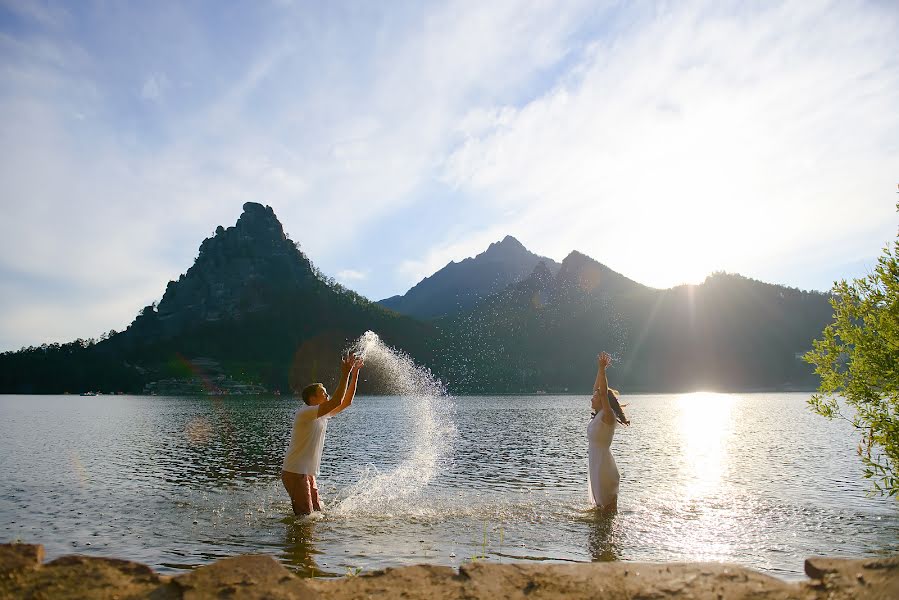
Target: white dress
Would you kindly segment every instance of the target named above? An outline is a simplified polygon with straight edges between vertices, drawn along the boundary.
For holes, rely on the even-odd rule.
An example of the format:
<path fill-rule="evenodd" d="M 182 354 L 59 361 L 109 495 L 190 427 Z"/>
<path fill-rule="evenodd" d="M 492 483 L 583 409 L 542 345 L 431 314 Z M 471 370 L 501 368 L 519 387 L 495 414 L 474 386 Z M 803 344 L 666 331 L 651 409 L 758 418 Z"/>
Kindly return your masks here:
<path fill-rule="evenodd" d="M 616 423 L 608 424 L 602 421 L 603 411 L 599 411 L 587 426 L 588 450 L 588 484 L 590 500 L 596 506 L 608 506 L 618 494 L 620 477 L 618 469 L 610 450 Z"/>

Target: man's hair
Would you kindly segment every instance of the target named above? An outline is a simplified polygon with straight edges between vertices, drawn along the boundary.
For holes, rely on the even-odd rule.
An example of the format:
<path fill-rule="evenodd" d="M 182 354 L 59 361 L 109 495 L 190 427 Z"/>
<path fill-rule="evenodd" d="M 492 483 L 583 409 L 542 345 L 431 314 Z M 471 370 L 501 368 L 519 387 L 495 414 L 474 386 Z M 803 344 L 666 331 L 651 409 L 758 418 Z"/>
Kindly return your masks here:
<path fill-rule="evenodd" d="M 309 400 L 312 396 L 316 394 L 319 389 L 324 387 L 322 383 L 314 383 L 307 386 L 303 389 L 301 393 L 304 403 L 309 404 Z"/>

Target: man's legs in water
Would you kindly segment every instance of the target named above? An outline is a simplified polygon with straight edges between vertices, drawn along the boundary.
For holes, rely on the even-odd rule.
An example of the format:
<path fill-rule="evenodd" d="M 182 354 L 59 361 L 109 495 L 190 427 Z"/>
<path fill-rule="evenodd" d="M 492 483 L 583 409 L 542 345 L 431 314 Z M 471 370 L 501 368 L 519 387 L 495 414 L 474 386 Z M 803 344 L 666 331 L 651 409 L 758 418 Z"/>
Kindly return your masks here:
<path fill-rule="evenodd" d="M 313 510 L 318 511 L 322 510 L 320 503 L 319 495 L 316 481 L 315 476 L 308 476 L 310 483 L 310 489 L 311 505 Z"/>
<path fill-rule="evenodd" d="M 296 515 L 308 515 L 313 511 L 313 507 L 318 503 L 317 496 L 317 489 L 315 492 L 315 503 L 313 503 L 311 477 L 303 474 L 282 471 L 282 482 L 290 497 L 293 510 Z"/>

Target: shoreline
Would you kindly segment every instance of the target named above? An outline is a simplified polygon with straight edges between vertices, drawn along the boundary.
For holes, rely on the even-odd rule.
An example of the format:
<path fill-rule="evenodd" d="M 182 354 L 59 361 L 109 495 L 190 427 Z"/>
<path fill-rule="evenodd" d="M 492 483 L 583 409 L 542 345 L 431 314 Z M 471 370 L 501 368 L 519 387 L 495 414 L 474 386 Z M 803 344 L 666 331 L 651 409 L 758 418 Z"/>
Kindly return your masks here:
<path fill-rule="evenodd" d="M 332 579 L 306 579 L 296 576 L 269 555 L 251 554 L 221 559 L 178 576 L 160 575 L 144 564 L 122 559 L 67 555 L 45 563 L 43 545 L 19 544 L 0 544 L 0 598 L 151 598 L 155 599 L 248 598 L 318 598 L 339 600 L 370 597 L 385 598 L 494 600 L 498 598 L 747 598 L 779 600 L 791 598 L 822 599 L 885 599 L 899 597 L 899 555 L 884 558 L 864 559 L 814 557 L 805 560 L 805 572 L 809 580 L 787 582 L 754 570 L 725 563 L 651 563 L 603 562 L 568 564 L 504 564 L 469 562 L 457 568 L 428 565 L 405 566 Z"/>

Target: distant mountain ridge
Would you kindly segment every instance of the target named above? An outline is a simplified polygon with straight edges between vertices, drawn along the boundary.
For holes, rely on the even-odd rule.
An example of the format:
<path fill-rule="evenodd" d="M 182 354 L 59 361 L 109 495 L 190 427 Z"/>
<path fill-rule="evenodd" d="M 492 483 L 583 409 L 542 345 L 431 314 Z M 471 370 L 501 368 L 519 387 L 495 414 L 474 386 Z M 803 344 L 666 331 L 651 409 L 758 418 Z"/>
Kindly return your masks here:
<path fill-rule="evenodd" d="M 502 241 L 491 243 L 487 249 L 474 257 L 467 258 L 457 263 L 452 261 L 438 271 L 421 281 L 404 294 L 380 300 L 379 304 L 398 312 L 419 318 L 429 319 L 468 311 L 489 295 L 499 291 L 529 275 L 539 262 L 543 262 L 552 273 L 556 272 L 561 265 L 551 259 L 537 255 L 529 251 L 514 237 L 506 236 Z"/>
<path fill-rule="evenodd" d="M 286 233 L 270 207 L 248 202 L 234 227 L 218 227 L 213 236 L 203 241 L 194 264 L 176 281 L 169 282 L 159 303 L 144 307 L 126 331 L 96 340 L 44 345 L 0 354 L 0 393 L 57 393 L 93 390 L 134 392 L 174 390 L 208 390 L 210 378 L 231 390 L 294 389 L 313 381 L 333 382 L 336 358 L 351 340 L 370 329 L 432 371 L 455 393 L 590 392 L 597 351 L 606 349 L 616 356 L 612 383 L 626 391 L 813 389 L 817 380 L 801 357 L 832 317 L 827 295 L 774 285 L 723 273 L 712 274 L 703 284 L 661 290 L 641 285 L 580 252 L 572 251 L 560 264 L 531 253 L 510 235 L 473 258 L 448 265 L 399 298 L 428 319 L 419 320 L 379 305 L 323 276 Z M 390 392 L 390 373 L 366 369 L 365 393 Z"/>
<path fill-rule="evenodd" d="M 701 284 L 657 290 L 638 283 L 575 250 L 567 256 L 554 276 L 541 264 L 526 278 L 485 299 L 469 313 L 444 317 L 437 322 L 439 333 L 434 369 L 452 382 L 459 393 L 474 393 L 481 389 L 507 393 L 543 391 L 589 393 L 598 350 L 611 351 L 617 359 L 612 374 L 613 383 L 631 391 L 813 389 L 817 381 L 811 368 L 800 359 L 831 318 L 830 296 L 761 282 L 723 272 L 711 275 Z M 459 359 L 476 353 L 478 360 Z"/>

